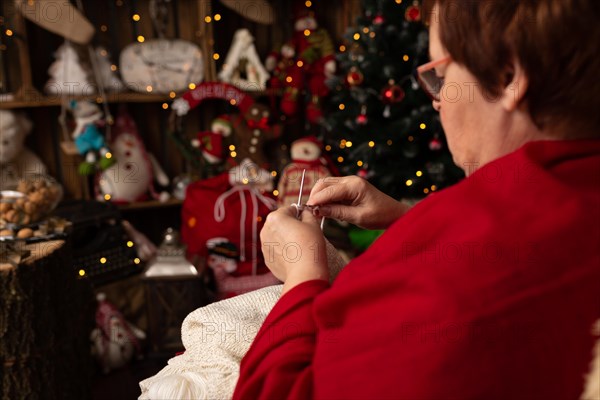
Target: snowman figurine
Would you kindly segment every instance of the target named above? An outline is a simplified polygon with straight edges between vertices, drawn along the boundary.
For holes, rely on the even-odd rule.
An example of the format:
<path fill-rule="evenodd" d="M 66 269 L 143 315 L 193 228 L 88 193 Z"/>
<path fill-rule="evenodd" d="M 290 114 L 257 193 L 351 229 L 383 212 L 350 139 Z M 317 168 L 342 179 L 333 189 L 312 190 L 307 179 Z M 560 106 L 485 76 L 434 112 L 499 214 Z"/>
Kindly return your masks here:
<path fill-rule="evenodd" d="M 291 156 L 292 162 L 285 167 L 278 185 L 278 193 L 279 191 L 278 204 L 281 206 L 288 206 L 298 202 L 302 176 L 304 171 L 304 185 L 302 189 L 302 195 L 301 205 L 307 201 L 311 191 L 317 180 L 331 176 L 331 172 L 327 167 L 327 162 L 321 157 L 322 151 L 322 145 L 320 141 L 314 137 L 306 137 L 294 141 L 291 146 Z"/>
<path fill-rule="evenodd" d="M 152 199 L 163 201 L 168 200 L 169 194 L 163 191 L 159 194 L 154 189 L 154 179 L 162 186 L 169 185 L 169 179 L 154 157 L 146 151 L 144 144 L 138 132 L 137 127 L 132 117 L 122 109 L 116 120 L 111 146 L 113 150 L 113 157 L 117 160 L 115 164 L 101 173 L 98 178 L 97 185 L 97 200 L 111 200 L 112 202 L 124 204 Z"/>

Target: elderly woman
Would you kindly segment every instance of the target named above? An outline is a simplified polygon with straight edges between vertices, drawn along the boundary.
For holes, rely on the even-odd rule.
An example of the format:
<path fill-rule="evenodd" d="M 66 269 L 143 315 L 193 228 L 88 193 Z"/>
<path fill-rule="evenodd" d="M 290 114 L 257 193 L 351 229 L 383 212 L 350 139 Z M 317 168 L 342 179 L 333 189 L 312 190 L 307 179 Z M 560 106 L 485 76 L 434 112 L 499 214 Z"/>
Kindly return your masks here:
<path fill-rule="evenodd" d="M 426 5 L 430 34 L 430 63 L 418 69 L 422 84 L 432 97 L 434 108 L 439 111 L 454 160 L 469 176 L 464 181 L 426 199 L 410 210 L 356 177 L 328 178 L 315 185 L 308 204 L 320 207 L 314 214 L 305 210 L 298 221 L 294 208 L 285 208 L 271 214 L 261 235 L 267 265 L 284 283 L 283 295 L 268 317 L 243 361 L 234 398 L 436 399 L 576 399 L 581 395 L 592 357 L 594 338 L 590 330 L 600 315 L 600 105 L 597 97 L 600 92 L 598 45 L 600 13 L 597 0 L 504 0 L 500 1 L 442 0 Z M 328 283 L 319 220 L 321 216 L 338 218 L 365 227 L 388 229 L 364 254 L 351 262 L 330 287 Z"/>

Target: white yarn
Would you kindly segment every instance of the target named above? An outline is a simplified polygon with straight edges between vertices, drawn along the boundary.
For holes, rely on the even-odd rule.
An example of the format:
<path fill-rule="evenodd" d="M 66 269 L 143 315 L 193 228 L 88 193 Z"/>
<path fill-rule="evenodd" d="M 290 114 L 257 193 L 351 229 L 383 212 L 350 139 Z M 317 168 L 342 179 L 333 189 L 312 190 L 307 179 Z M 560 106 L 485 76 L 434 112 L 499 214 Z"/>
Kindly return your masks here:
<path fill-rule="evenodd" d="M 195 399 L 206 398 L 206 394 L 204 390 L 207 384 L 205 379 L 199 374 L 191 372 L 183 372 L 176 375 L 168 375 L 156 380 L 150 388 L 147 394 L 147 399 Z"/>

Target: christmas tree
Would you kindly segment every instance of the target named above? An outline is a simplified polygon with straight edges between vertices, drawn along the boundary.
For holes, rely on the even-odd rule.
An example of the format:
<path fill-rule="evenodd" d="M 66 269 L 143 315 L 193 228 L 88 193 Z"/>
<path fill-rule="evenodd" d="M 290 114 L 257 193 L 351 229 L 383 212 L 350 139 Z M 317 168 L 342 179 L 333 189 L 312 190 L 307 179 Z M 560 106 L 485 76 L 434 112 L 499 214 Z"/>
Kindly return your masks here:
<path fill-rule="evenodd" d="M 358 18 L 356 26 L 348 29 L 345 35 L 345 43 L 339 46 L 337 56 L 339 75 L 327 82 L 332 90 L 324 124 L 327 132 L 325 136 L 326 149 L 338 166 L 343 175 L 356 174 L 365 178 L 381 190 L 396 198 L 420 198 L 458 181 L 463 173 L 455 166 L 449 153 L 437 112 L 432 107 L 431 102 L 418 85 L 415 72 L 419 65 L 428 61 L 428 36 L 426 27 L 422 24 L 420 2 L 403 0 L 362 0 L 364 15 Z"/>

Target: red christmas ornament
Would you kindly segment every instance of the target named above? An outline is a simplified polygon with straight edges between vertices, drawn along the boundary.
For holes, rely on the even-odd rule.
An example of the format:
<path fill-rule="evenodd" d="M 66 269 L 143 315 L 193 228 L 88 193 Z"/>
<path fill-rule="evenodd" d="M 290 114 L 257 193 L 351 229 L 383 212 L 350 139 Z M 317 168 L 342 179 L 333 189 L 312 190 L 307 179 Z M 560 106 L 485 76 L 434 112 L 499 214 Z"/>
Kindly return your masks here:
<path fill-rule="evenodd" d="M 365 125 L 368 123 L 367 110 L 367 106 L 363 104 L 362 106 L 361 104 L 361 109 L 360 113 L 356 118 L 356 123 L 359 125 Z"/>
<path fill-rule="evenodd" d="M 394 80 L 390 80 L 388 85 L 384 86 L 381 92 L 381 99 L 384 104 L 390 104 L 397 103 L 403 100 L 405 96 L 405 92 L 403 90 L 400 86 L 395 84 Z"/>
<path fill-rule="evenodd" d="M 438 151 L 442 149 L 443 145 L 442 141 L 436 136 L 429 142 L 429 147 L 431 151 Z"/>
<path fill-rule="evenodd" d="M 366 125 L 368 122 L 368 118 L 366 114 L 359 114 L 356 119 L 356 123 L 359 125 Z"/>
<path fill-rule="evenodd" d="M 376 25 L 380 25 L 384 23 L 385 23 L 385 19 L 382 14 L 378 14 L 378 15 L 374 17 L 373 22 Z"/>
<path fill-rule="evenodd" d="M 421 20 L 421 9 L 418 2 L 414 1 L 412 5 L 407 8 L 405 14 L 405 19 L 410 22 L 416 22 Z"/>
<path fill-rule="evenodd" d="M 347 83 L 351 86 L 356 86 L 361 84 L 364 80 L 364 76 L 360 70 L 356 67 L 352 67 L 349 71 L 346 77 L 346 79 Z"/>
<path fill-rule="evenodd" d="M 363 168 L 364 169 L 360 169 L 357 174 L 358 176 L 364 179 L 366 179 L 368 175 L 368 171 L 367 170 Z"/>

